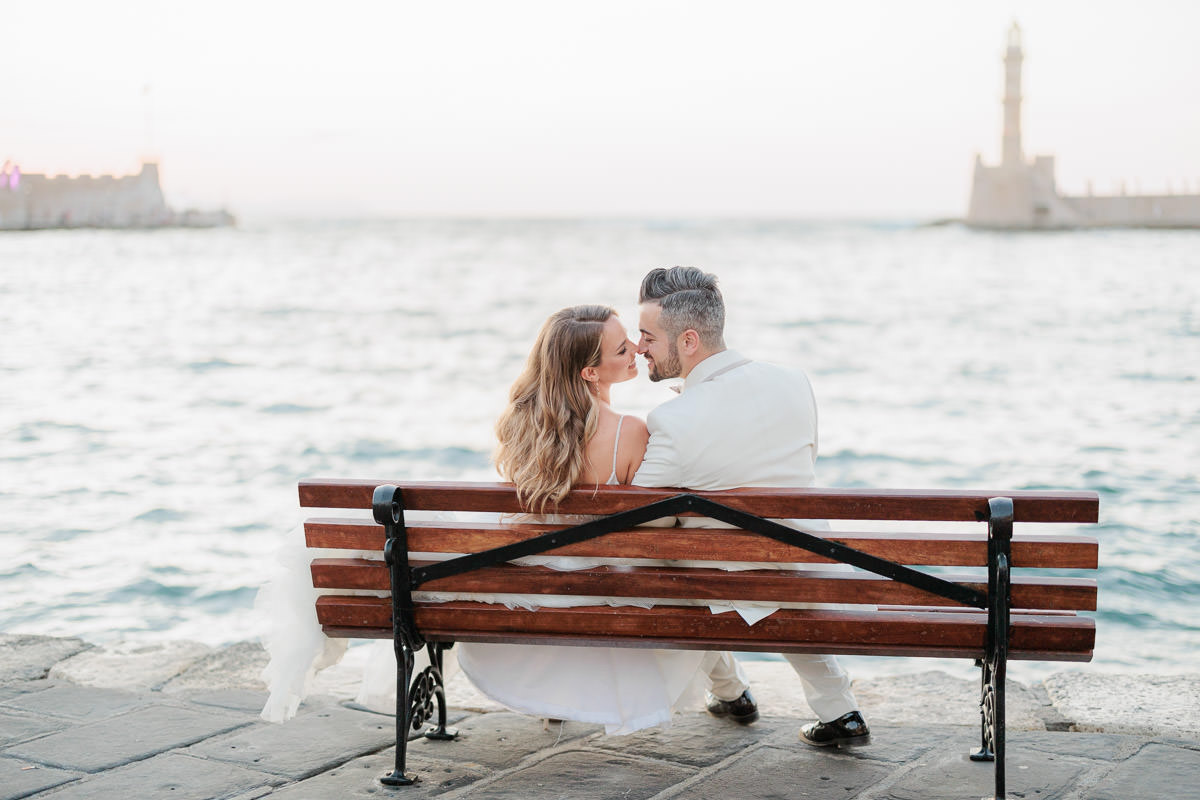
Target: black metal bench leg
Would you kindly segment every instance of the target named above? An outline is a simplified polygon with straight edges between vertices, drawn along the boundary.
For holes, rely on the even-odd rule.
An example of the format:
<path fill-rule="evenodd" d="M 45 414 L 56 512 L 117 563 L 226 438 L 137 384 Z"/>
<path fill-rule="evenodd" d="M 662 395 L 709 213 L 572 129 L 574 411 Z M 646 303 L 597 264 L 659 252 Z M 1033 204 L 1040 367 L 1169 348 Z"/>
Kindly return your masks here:
<path fill-rule="evenodd" d="M 407 786 L 417 781 L 417 776 L 405 773 L 409 727 L 420 728 L 428 714 L 429 698 L 420 694 L 433 679 L 430 675 L 432 665 L 413 681 L 414 651 L 425 644 L 415 625 L 411 595 L 411 579 L 402 493 L 394 485 L 380 485 L 373 492 L 372 508 L 375 521 L 385 528 L 384 560 L 389 569 L 392 600 L 393 641 L 397 664 L 396 734 L 396 752 L 393 772 L 380 778 L 382 784 L 391 787 Z M 418 710 L 419 719 L 414 719 L 414 712 Z M 440 684 L 440 672 L 435 681 Z"/>
<path fill-rule="evenodd" d="M 993 761 L 995 757 L 992 730 L 993 710 L 995 706 L 991 683 L 991 668 L 986 660 L 978 659 L 975 665 L 981 668 L 980 706 L 981 722 L 981 742 L 979 750 L 970 754 L 971 761 Z"/>
<path fill-rule="evenodd" d="M 433 679 L 431 690 L 437 701 L 438 723 L 436 728 L 425 733 L 425 737 L 434 740 L 454 740 L 458 734 L 458 729 L 447 729 L 447 707 L 444 686 L 443 652 L 454 644 L 429 643 L 428 647 L 431 663 L 431 675 Z"/>
<path fill-rule="evenodd" d="M 995 761 L 994 799 L 1002 800 L 1006 797 L 1005 772 L 1005 699 L 1006 665 L 1008 653 L 1011 600 L 1010 558 L 1013 517 L 1013 502 L 1007 498 L 993 498 L 989 503 L 989 586 L 988 625 L 984 658 L 979 664 L 982 669 L 981 695 L 982 737 L 981 750 L 970 755 L 973 761 Z"/>
<path fill-rule="evenodd" d="M 1005 641 L 1002 654 L 998 652 L 989 654 L 989 659 L 979 662 L 983 672 L 980 703 L 981 711 L 981 746 L 979 751 L 969 754 L 972 761 L 995 761 L 994 798 L 1002 800 L 1006 797 L 1005 774 L 1005 682 L 1007 641 Z"/>
<path fill-rule="evenodd" d="M 995 707 L 993 713 L 993 741 L 995 757 L 995 790 L 994 797 L 998 800 L 1004 800 L 1006 794 L 1005 757 L 1006 741 L 1005 700 L 1007 631 L 1005 631 L 1005 642 L 998 650 L 996 663 L 992 670 L 992 693 L 995 699 Z"/>
<path fill-rule="evenodd" d="M 411 705 L 409 701 L 409 688 L 414 666 L 414 657 L 412 649 L 404 636 L 398 633 L 395 637 L 395 647 L 397 664 L 396 735 L 396 752 L 393 772 L 379 779 L 384 785 L 394 787 L 411 785 L 419 779 L 414 775 L 406 774 L 406 754 L 409 728 L 411 723 Z"/>

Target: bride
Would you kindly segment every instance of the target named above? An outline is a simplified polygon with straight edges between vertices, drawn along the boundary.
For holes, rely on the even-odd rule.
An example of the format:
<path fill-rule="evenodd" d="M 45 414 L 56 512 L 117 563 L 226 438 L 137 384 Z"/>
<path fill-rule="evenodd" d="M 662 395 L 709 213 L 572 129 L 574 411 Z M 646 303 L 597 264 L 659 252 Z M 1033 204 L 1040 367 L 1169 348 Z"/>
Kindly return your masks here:
<path fill-rule="evenodd" d="M 543 324 L 524 370 L 511 387 L 508 405 L 497 422 L 496 466 L 503 477 L 514 483 L 527 520 L 573 523 L 584 519 L 553 514 L 556 506 L 574 486 L 629 484 L 643 460 L 649 434 L 643 420 L 618 413 L 611 407 L 611 385 L 637 377 L 636 346 L 629 340 L 616 312 L 605 305 L 580 305 L 557 311 Z M 604 724 L 608 733 L 625 733 L 670 721 L 672 711 L 703 689 L 705 653 L 646 649 L 464 643 L 459 646 L 458 663 L 479 690 L 511 709 L 537 716 Z M 577 567 L 570 558 L 540 558 L 538 562 L 559 570 Z"/>
<path fill-rule="evenodd" d="M 564 309 L 552 315 L 542 327 L 523 371 L 510 389 L 509 404 L 497 422 L 496 466 L 501 475 L 515 484 L 523 506 L 540 514 L 561 501 L 574 486 L 602 484 L 628 484 L 642 461 L 649 435 L 643 420 L 618 414 L 611 408 L 610 386 L 637 377 L 636 346 L 629 340 L 614 309 L 598 305 L 582 305 Z"/>

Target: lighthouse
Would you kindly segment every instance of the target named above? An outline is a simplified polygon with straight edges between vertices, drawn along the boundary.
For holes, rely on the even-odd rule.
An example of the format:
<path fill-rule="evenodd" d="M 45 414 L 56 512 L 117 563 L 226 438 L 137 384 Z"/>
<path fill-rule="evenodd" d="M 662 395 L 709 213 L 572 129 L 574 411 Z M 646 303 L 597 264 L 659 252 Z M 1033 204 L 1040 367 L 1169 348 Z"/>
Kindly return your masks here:
<path fill-rule="evenodd" d="M 1003 58 L 1004 71 L 1003 118 L 1000 163 L 996 166 L 985 166 L 981 156 L 976 156 L 971 196 L 966 222 L 974 228 L 1031 229 L 1082 225 L 1078 211 L 1058 195 L 1055 177 L 1055 158 L 1050 155 L 1039 155 L 1030 160 L 1024 155 L 1021 129 L 1023 52 L 1021 27 L 1014 21 L 1008 31 Z"/>
<path fill-rule="evenodd" d="M 1023 53 L 1022 32 L 1015 20 L 1008 32 L 1003 58 L 1004 74 L 1003 119 L 1000 159 L 998 166 L 985 165 L 981 156 L 976 155 L 966 224 L 974 228 L 1012 230 L 1112 227 L 1200 228 L 1200 195 L 1177 194 L 1097 196 L 1090 191 L 1084 196 L 1061 195 L 1056 184 L 1054 155 L 1038 155 L 1028 160 L 1023 151 L 1021 126 Z"/>

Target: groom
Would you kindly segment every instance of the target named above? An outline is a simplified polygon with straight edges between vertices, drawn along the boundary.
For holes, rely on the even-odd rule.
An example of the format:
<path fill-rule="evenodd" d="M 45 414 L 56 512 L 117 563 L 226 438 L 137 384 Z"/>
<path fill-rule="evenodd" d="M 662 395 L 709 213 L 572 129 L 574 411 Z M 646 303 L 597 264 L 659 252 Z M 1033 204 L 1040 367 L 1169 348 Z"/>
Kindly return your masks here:
<path fill-rule="evenodd" d="M 724 303 L 715 276 L 689 266 L 652 270 L 641 283 L 638 351 L 646 358 L 651 381 L 683 377 L 683 392 L 652 411 L 646 420 L 650 435 L 645 458 L 632 483 L 639 486 L 718 490 L 740 487 L 806 487 L 815 483 L 814 464 L 817 454 L 817 413 L 812 389 L 804 373 L 750 360 L 724 346 Z M 833 655 L 790 654 L 785 656 L 799 676 L 808 702 L 820 721 L 801 728 L 799 739 L 813 746 L 859 745 L 869 743 L 869 732 L 850 687 L 850 679 Z M 709 658 L 711 687 L 708 711 L 748 725 L 759 716 L 744 673 L 730 653 L 721 653 Z M 682 518 L 682 524 L 714 525 L 714 520 Z"/>

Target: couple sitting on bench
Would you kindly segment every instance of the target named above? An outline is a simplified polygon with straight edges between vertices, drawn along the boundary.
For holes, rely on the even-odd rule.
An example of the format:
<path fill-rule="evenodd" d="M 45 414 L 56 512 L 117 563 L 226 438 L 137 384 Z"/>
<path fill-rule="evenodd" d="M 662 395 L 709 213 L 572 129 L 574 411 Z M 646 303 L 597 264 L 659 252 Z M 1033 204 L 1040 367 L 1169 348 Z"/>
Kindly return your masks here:
<path fill-rule="evenodd" d="M 804 373 L 753 361 L 725 347 L 723 333 L 725 310 L 715 277 L 694 267 L 652 270 L 641 283 L 640 341 L 633 343 L 612 308 L 579 305 L 555 313 L 543 326 L 525 369 L 512 388 L 509 405 L 498 422 L 498 469 L 516 487 L 525 507 L 544 515 L 574 487 L 609 484 L 713 490 L 741 487 L 813 486 L 817 444 L 817 414 L 812 390 Z M 581 703 L 609 705 L 624 727 L 667 721 L 674 705 L 685 701 L 695 676 L 708 679 L 708 711 L 747 724 L 759 715 L 745 675 L 731 653 L 606 648 L 601 656 L 592 648 L 539 647 L 535 657 L 527 645 L 462 645 L 458 662 L 481 689 L 519 711 L 572 718 L 566 707 L 550 715 L 543 705 L 549 683 L 575 689 Z M 816 746 L 866 744 L 870 735 L 850 688 L 850 679 L 833 655 L 788 654 L 818 721 L 801 729 L 800 740 Z M 618 414 L 610 405 L 610 386 L 637 377 L 636 354 L 644 356 L 651 381 L 683 378 L 683 392 L 652 411 L 647 421 Z M 681 524 L 715 525 L 714 520 L 680 518 Z M 636 708 L 625 705 L 629 697 L 641 702 Z"/>

